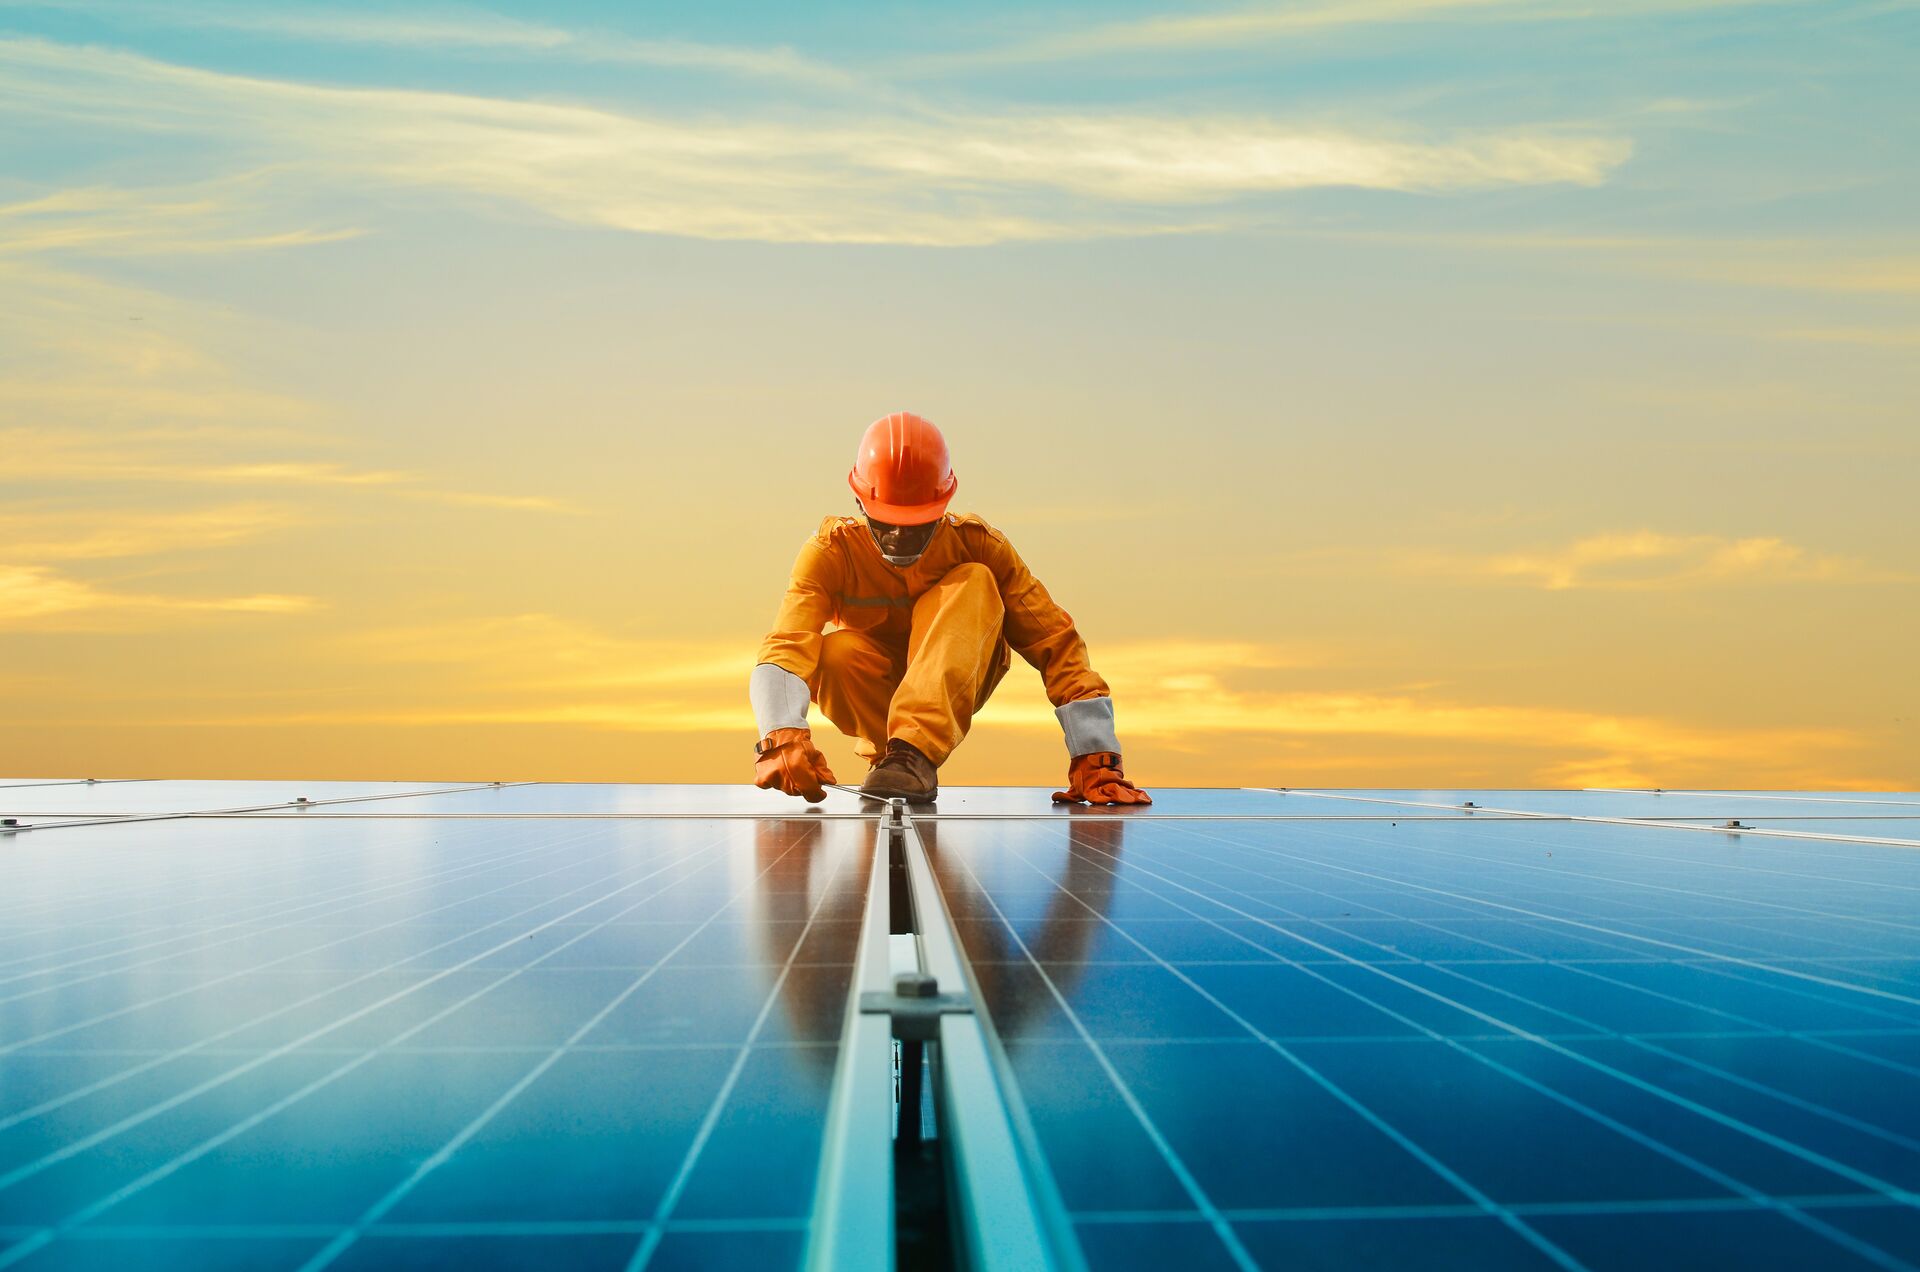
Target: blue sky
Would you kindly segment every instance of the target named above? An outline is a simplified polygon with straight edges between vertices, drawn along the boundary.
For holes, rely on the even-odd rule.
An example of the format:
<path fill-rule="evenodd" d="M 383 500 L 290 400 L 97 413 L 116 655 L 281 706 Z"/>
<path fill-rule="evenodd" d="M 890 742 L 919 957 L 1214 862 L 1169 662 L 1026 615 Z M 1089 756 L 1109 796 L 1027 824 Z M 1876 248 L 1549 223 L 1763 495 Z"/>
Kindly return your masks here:
<path fill-rule="evenodd" d="M 192 724 L 211 776 L 271 762 L 289 773 L 394 776 L 415 756 L 503 747 L 555 777 L 589 772 L 612 731 L 685 777 L 730 781 L 745 704 L 719 649 L 751 651 L 799 537 L 843 502 L 845 453 L 866 419 L 905 406 L 950 429 L 969 505 L 1005 527 L 1091 633 L 1154 764 L 1184 777 L 1266 779 L 1251 757 L 1289 754 L 1318 781 L 1920 781 L 1909 654 L 1920 606 L 1910 500 L 1920 468 L 1919 6 L 1907 0 L 1302 0 L 1264 5 L 934 6 L 302 5 L 0 2 L 0 476 L 30 492 L 0 516 L 1 684 L 40 706 L 76 766 L 137 768 L 166 728 Z M 1028 685 L 989 710 L 975 776 L 1018 781 L 1051 738 Z M 437 631 L 452 648 L 485 631 L 489 662 L 408 658 Z M 611 678 L 557 686 L 541 667 L 603 662 Z M 619 668 L 632 660 L 685 669 L 681 681 Z"/>

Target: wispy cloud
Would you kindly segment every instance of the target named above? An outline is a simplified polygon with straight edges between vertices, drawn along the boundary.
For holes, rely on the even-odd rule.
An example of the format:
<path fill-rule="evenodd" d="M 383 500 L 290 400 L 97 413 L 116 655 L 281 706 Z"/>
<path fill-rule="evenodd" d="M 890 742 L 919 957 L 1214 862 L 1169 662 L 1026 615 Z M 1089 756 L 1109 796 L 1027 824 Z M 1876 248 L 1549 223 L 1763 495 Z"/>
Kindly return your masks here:
<path fill-rule="evenodd" d="M 298 523 L 300 517 L 290 509 L 262 503 L 248 503 L 176 512 L 119 512 L 108 510 L 0 513 L 0 560 L 23 562 L 120 558 L 223 547 L 244 542 Z"/>
<path fill-rule="evenodd" d="M 1704 10 L 1752 8 L 1792 2 L 1789 0 L 1543 0 L 1306 0 L 1294 3 L 1258 5 L 1158 16 L 1085 26 L 993 48 L 924 59 L 926 67 L 959 67 L 1061 61 L 1144 51 L 1161 53 L 1174 49 L 1239 49 L 1251 44 L 1299 39 L 1351 30 L 1441 22 L 1556 22 L 1610 20 Z"/>
<path fill-rule="evenodd" d="M 1784 784 L 1818 777 L 1832 783 L 1856 763 L 1870 741 L 1849 729 L 1704 726 L 1667 718 L 1557 706 L 1518 706 L 1448 698 L 1444 693 L 1407 687 L 1399 690 L 1298 691 L 1248 688 L 1238 683 L 1248 650 L 1240 650 L 1227 665 L 1191 661 L 1193 641 L 1148 642 L 1100 651 L 1098 661 L 1113 686 L 1121 735 L 1158 746 L 1222 754 L 1227 739 L 1257 736 L 1273 745 L 1267 771 L 1285 772 L 1289 741 L 1306 742 L 1305 757 L 1340 754 L 1345 743 L 1446 743 L 1452 768 L 1467 767 L 1472 753 L 1497 752 L 1506 771 L 1528 766 L 1531 780 L 1543 785 L 1597 784 L 1627 776 L 1628 784 L 1677 785 L 1735 771 L 1765 783 Z M 1058 727 L 1046 703 L 1029 695 L 1001 694 L 980 717 L 997 725 L 1044 731 Z M 1343 765 L 1352 773 L 1378 766 L 1361 748 L 1348 748 Z M 1283 648 L 1254 654 L 1256 664 L 1282 665 L 1298 656 Z"/>
<path fill-rule="evenodd" d="M 73 251 L 93 256 L 198 254 L 306 246 L 354 237 L 360 232 L 354 228 L 260 230 L 251 224 L 259 212 L 231 195 L 236 186 L 254 181 L 256 173 L 241 178 L 208 183 L 191 193 L 156 189 L 130 190 L 100 186 L 63 190 L 34 199 L 0 205 L 0 256 Z"/>
<path fill-rule="evenodd" d="M 743 694 L 746 670 L 752 667 L 756 642 L 750 639 L 727 647 L 708 642 L 623 638 L 561 615 L 534 613 L 472 618 L 450 623 L 379 629 L 341 638 L 340 651 L 352 660 L 431 665 L 472 684 L 476 670 L 487 687 L 510 692 L 724 687 L 735 696 Z"/>
<path fill-rule="evenodd" d="M 206 455 L 191 437 L 183 447 L 177 434 L 168 432 L 17 428 L 0 430 L 0 477 L 94 484 L 118 482 L 251 487 L 263 491 L 354 489 L 388 491 L 396 496 L 460 506 L 543 512 L 576 512 L 569 502 L 551 497 L 437 489 L 423 475 L 397 470 L 360 468 L 336 461 L 300 459 L 264 459 L 238 462 Z M 6 386 L 0 383 L 0 398 L 4 398 Z"/>
<path fill-rule="evenodd" d="M 1516 582 L 1551 590 L 1587 589 L 1642 590 L 1689 588 L 1720 584 L 1866 583 L 1904 581 L 1909 577 L 1870 566 L 1855 559 L 1814 553 L 1780 538 L 1768 536 L 1733 538 L 1716 535 L 1673 535 L 1643 530 L 1590 536 L 1554 549 L 1470 558 L 1418 557 L 1416 567 Z"/>
<path fill-rule="evenodd" d="M 505 52 L 573 61 L 648 66 L 775 81 L 789 85 L 873 94 L 878 90 L 878 76 L 860 76 L 784 47 L 754 47 L 693 41 L 637 39 L 608 31 L 579 31 L 520 20 L 480 9 L 439 8 L 430 12 L 380 11 L 207 4 L 130 4 L 101 0 L 0 0 L 0 8 L 53 10 L 86 13 L 126 25 L 218 29 L 292 41 L 373 45 L 436 52 Z"/>
<path fill-rule="evenodd" d="M 1493 130 L 1426 138 L 1294 126 L 1258 117 L 1169 117 L 1137 114 L 847 115 L 801 123 L 784 117 L 683 120 L 567 105 L 404 90 L 334 88 L 216 73 L 107 50 L 14 39 L 0 42 L 0 105 L 124 127 L 183 131 L 221 140 L 244 157 L 274 152 L 283 178 L 434 189 L 526 204 L 562 220 L 650 233 L 792 242 L 868 242 L 955 245 L 1124 233 L 1203 231 L 1218 227 L 1222 213 L 1200 209 L 1261 195 L 1326 187 L 1445 193 L 1553 183 L 1599 184 L 1632 149 L 1626 139 L 1569 129 Z"/>
<path fill-rule="evenodd" d="M 0 630 L 125 630 L 131 626 L 146 626 L 160 620 L 216 614 L 295 614 L 318 608 L 319 602 L 313 596 L 265 594 L 203 598 L 118 592 L 68 576 L 45 566 L 0 565 Z"/>

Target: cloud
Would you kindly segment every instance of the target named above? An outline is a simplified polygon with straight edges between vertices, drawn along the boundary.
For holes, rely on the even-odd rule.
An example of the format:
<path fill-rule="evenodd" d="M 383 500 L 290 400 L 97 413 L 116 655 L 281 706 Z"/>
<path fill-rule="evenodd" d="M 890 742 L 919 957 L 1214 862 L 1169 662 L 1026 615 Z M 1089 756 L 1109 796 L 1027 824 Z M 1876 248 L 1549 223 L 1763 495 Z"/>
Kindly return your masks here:
<path fill-rule="evenodd" d="M 20 256 L 33 253 L 78 252 L 94 256 L 195 254 L 305 246 L 355 237 L 360 231 L 352 228 L 260 230 L 249 227 L 258 210 L 229 196 L 234 187 L 253 178 L 212 182 L 190 193 L 156 189 L 129 190 L 98 186 L 64 190 L 30 200 L 0 205 L 0 255 Z"/>
<path fill-rule="evenodd" d="M 232 462 L 199 454 L 198 436 L 167 431 L 124 430 L 119 432 L 18 428 L 0 430 L 0 476 L 17 479 L 54 480 L 91 484 L 119 482 L 253 487 L 263 491 L 376 490 L 402 497 L 454 505 L 520 511 L 577 512 L 567 501 L 541 496 L 443 490 L 422 485 L 424 476 L 397 470 L 359 468 L 332 460 L 262 460 Z M 233 449 L 230 439 L 221 441 L 223 455 Z M 0 400 L 5 400 L 7 385 L 0 382 Z"/>
<path fill-rule="evenodd" d="M 750 47 L 679 40 L 640 40 L 607 31 L 573 31 L 516 19 L 483 10 L 439 9 L 431 13 L 196 4 L 137 5 L 90 0 L 0 0 L 0 8 L 23 8 L 79 12 L 132 24 L 234 31 L 300 42 L 333 42 L 448 52 L 507 52 L 581 62 L 652 66 L 775 81 L 795 86 L 878 93 L 877 76 L 859 76 L 782 47 Z"/>
<path fill-rule="evenodd" d="M 523 204 L 562 220 L 639 232 L 721 239 L 945 245 L 1217 229 L 1221 214 L 1200 209 L 1262 195 L 1324 187 L 1444 193 L 1555 183 L 1598 185 L 1629 155 L 1630 142 L 1571 129 L 1518 129 L 1422 138 L 1293 126 L 1260 117 L 1169 117 L 1135 114 L 950 114 L 681 119 L 567 105 L 420 91 L 326 87 L 209 72 L 109 50 L 14 39 L 0 42 L 0 107 L 115 127 L 189 134 L 226 146 L 244 163 L 274 162 L 281 183 L 334 192 L 354 186 L 411 187 Z"/>
<path fill-rule="evenodd" d="M 757 640 L 719 646 L 707 641 L 665 641 L 622 638 L 561 616 L 537 612 L 376 630 L 342 638 L 341 651 L 354 661 L 419 664 L 452 670 L 463 683 L 471 683 L 474 670 L 482 671 L 487 687 L 513 692 L 721 687 L 743 695 L 746 671 L 752 667 Z"/>
<path fill-rule="evenodd" d="M 1289 742 L 1306 742 L 1303 766 L 1363 773 L 1379 767 L 1382 745 L 1445 743 L 1449 768 L 1466 767 L 1476 754 L 1497 753 L 1506 772 L 1530 770 L 1530 780 L 1541 785 L 1600 784 L 1684 785 L 1736 772 L 1784 786 L 1817 776 L 1829 784 L 1842 781 L 1869 741 L 1854 731 L 1840 728 L 1711 727 L 1655 717 L 1565 707 L 1463 702 L 1409 686 L 1394 691 L 1249 689 L 1233 683 L 1246 665 L 1286 665 L 1298 655 L 1282 648 L 1155 641 L 1099 649 L 1096 661 L 1113 686 L 1120 736 L 1160 747 L 1218 755 L 1254 744 L 1272 748 L 1270 771 L 1286 771 L 1291 764 Z M 1044 699 L 1002 692 L 980 716 L 996 725 L 1046 732 L 1058 726 Z M 1227 656 L 1226 663 L 1193 660 L 1193 653 L 1210 647 Z"/>
<path fill-rule="evenodd" d="M 1285 4 L 1269 4 L 1105 23 L 987 50 L 925 59 L 925 68 L 1012 64 L 1070 60 L 1134 52 L 1163 53 L 1172 49 L 1241 49 L 1250 44 L 1303 38 L 1348 30 L 1440 22 L 1542 22 L 1608 20 L 1682 12 L 1772 6 L 1788 0 L 1561 0 L 1308 0 Z"/>
<path fill-rule="evenodd" d="M 1905 576 L 1872 568 L 1854 559 L 1815 554 L 1777 537 L 1732 538 L 1715 535 L 1670 535 L 1645 530 L 1589 536 L 1557 549 L 1474 558 L 1424 558 L 1425 567 L 1486 578 L 1510 580 L 1550 590 L 1589 589 L 1640 590 L 1687 588 L 1719 584 L 1871 583 L 1907 580 Z"/>
<path fill-rule="evenodd" d="M 1095 661 L 1114 688 L 1122 737 L 1160 754 L 1213 756 L 1213 781 L 1226 771 L 1257 782 L 1256 772 L 1368 772 L 1382 764 L 1383 748 L 1409 753 L 1433 772 L 1490 762 L 1543 784 L 1685 785 L 1737 773 L 1783 785 L 1818 778 L 1823 786 L 1844 783 L 1867 743 L 1857 732 L 1837 728 L 1710 727 L 1657 717 L 1556 706 L 1515 706 L 1449 698 L 1442 683 L 1404 684 L 1392 689 L 1299 689 L 1248 686 L 1248 674 L 1330 666 L 1320 653 L 1251 641 L 1177 638 L 1101 645 Z M 747 732 L 754 726 L 743 692 L 753 646 L 624 639 L 557 615 L 530 613 L 392 629 L 341 638 L 338 650 L 350 662 L 411 668 L 405 689 L 365 706 L 195 721 L 202 724 L 418 727 L 457 725 L 551 725 L 632 733 Z M 1006 684 L 980 716 L 982 728 L 1057 736 L 1058 721 L 1024 670 Z"/>
<path fill-rule="evenodd" d="M 317 599 L 300 595 L 266 594 L 209 598 L 179 597 L 114 592 L 41 566 L 0 565 L 0 630 L 121 630 L 152 625 L 153 620 L 222 613 L 293 614 L 319 608 Z"/>
<path fill-rule="evenodd" d="M 291 510 L 257 502 L 177 512 L 151 513 L 121 513 L 108 510 L 0 514 L 0 559 L 31 562 L 136 557 L 184 550 L 217 548 L 251 540 L 269 532 L 295 524 L 301 519 Z"/>

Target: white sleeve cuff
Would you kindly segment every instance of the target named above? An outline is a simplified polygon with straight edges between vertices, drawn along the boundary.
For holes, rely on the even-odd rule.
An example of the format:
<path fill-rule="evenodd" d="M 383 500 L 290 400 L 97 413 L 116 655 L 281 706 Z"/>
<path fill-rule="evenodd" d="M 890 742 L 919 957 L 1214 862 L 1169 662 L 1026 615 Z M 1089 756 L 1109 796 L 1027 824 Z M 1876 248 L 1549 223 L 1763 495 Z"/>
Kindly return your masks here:
<path fill-rule="evenodd" d="M 1076 756 L 1105 751 L 1118 753 L 1120 749 L 1114 727 L 1114 711 L 1111 697 L 1094 697 L 1066 703 L 1054 709 L 1062 726 L 1069 755 Z"/>
<path fill-rule="evenodd" d="M 809 728 L 807 717 L 810 695 L 806 682 L 786 669 L 769 663 L 755 665 L 750 677 L 749 692 L 759 737 L 764 738 L 777 728 Z"/>

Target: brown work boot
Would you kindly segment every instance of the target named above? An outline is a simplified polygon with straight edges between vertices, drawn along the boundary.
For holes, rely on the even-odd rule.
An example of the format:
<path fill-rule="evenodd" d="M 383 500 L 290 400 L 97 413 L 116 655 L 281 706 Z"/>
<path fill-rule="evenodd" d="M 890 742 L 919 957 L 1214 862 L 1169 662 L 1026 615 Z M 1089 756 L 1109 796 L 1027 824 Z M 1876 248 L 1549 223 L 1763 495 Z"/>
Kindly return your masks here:
<path fill-rule="evenodd" d="M 890 739 L 885 753 L 874 766 L 860 788 L 861 795 L 876 798 L 901 798 L 914 803 L 932 802 L 937 794 L 937 769 L 931 760 L 912 744 L 899 739 Z"/>

